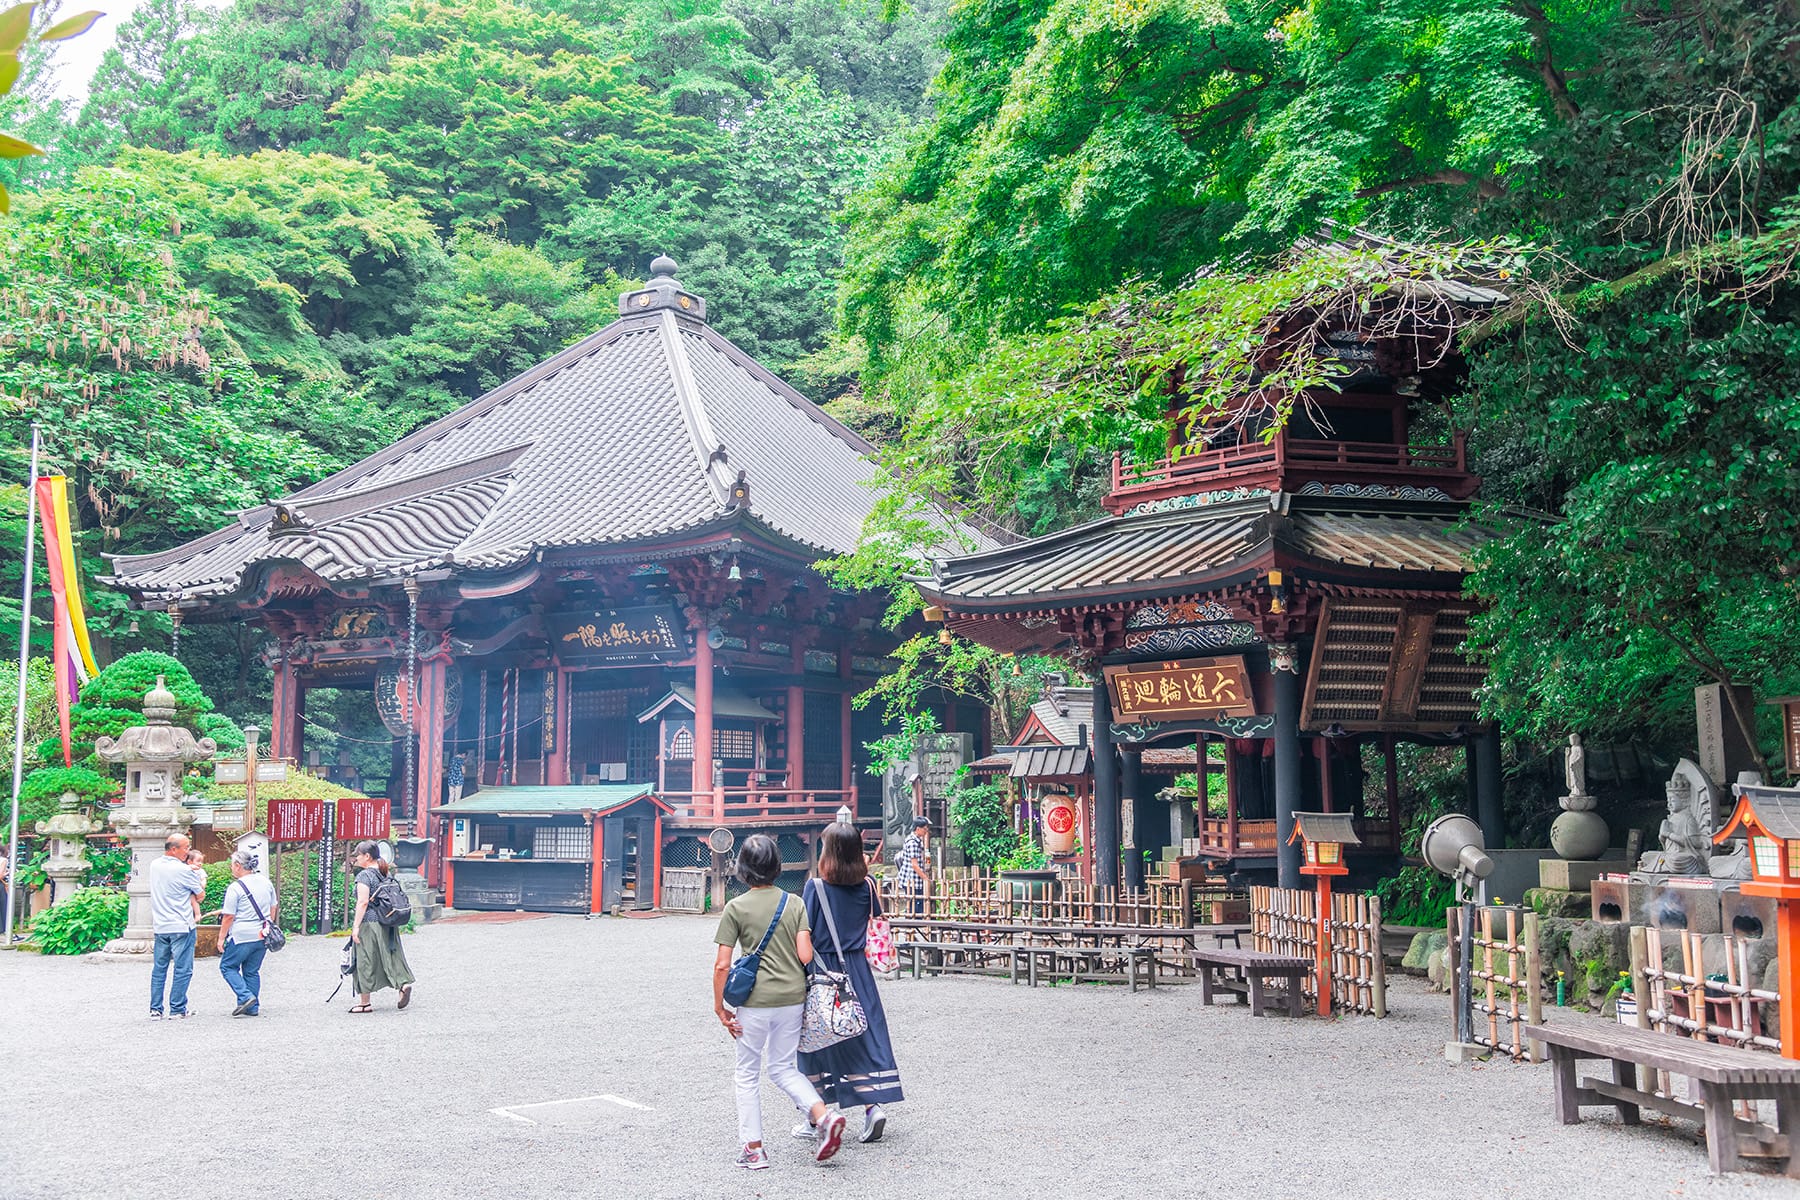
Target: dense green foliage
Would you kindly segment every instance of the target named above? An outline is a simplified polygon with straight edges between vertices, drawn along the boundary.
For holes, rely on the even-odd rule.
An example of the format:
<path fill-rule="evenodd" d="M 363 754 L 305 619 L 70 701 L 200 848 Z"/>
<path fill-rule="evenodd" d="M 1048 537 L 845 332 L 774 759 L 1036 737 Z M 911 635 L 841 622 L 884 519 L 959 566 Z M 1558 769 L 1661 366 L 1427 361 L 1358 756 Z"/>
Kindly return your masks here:
<path fill-rule="evenodd" d="M 87 887 L 78 891 L 64 903 L 40 913 L 32 922 L 30 940 L 42 953 L 60 955 L 89 953 L 100 949 L 109 941 L 122 935 L 127 923 L 129 901 L 125 891 L 104 887 Z"/>
<path fill-rule="evenodd" d="M 161 549 L 214 528 L 235 511 L 316 480 L 480 394 L 602 326 L 656 253 L 676 256 L 684 285 L 707 297 L 715 325 L 752 354 L 810 387 L 843 387 L 849 376 L 827 344 L 846 237 L 839 210 L 918 122 L 938 59 L 938 0 L 890 9 L 862 0 L 691 0 L 681 5 L 497 0 L 238 0 L 219 11 L 182 0 L 148 0 L 121 27 L 78 111 L 49 92 L 55 61 L 28 43 L 19 103 L 0 102 L 0 132 L 35 136 L 50 152 L 21 175 L 17 208 L 0 239 L 0 453 L 9 468 L 34 419 L 45 427 L 45 469 L 72 477 L 79 555 L 101 656 L 169 641 L 166 617 L 135 620 L 97 580 L 106 554 Z M 250 719 L 268 702 L 254 629 L 191 629 L 183 652 L 237 719 Z M 24 505 L 0 491 L 0 542 L 18 543 Z M 0 593 L 16 594 L 17 557 L 2 557 Z"/>
<path fill-rule="evenodd" d="M 949 815 L 956 846 L 972 866 L 991 868 L 1016 848 L 1017 838 L 1012 828 L 1004 791 L 997 783 L 970 784 L 965 781 L 951 792 Z"/>

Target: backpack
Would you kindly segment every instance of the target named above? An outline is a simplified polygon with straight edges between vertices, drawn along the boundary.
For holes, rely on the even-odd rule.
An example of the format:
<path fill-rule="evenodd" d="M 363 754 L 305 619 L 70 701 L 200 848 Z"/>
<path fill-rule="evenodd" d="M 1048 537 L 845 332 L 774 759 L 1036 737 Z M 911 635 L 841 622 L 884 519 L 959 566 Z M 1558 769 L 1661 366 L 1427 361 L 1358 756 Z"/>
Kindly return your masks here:
<path fill-rule="evenodd" d="M 387 927 L 400 928 L 408 924 L 412 918 L 410 902 L 396 877 L 389 875 L 381 880 L 371 891 L 367 912 L 380 924 Z"/>

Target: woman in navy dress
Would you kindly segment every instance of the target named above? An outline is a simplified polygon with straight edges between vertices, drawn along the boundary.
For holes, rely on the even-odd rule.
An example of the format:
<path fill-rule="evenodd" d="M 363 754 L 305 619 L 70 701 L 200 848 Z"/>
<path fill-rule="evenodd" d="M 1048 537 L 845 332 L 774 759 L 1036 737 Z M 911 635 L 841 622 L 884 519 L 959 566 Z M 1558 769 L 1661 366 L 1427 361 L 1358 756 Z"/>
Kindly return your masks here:
<path fill-rule="evenodd" d="M 866 1033 L 815 1052 L 800 1052 L 797 1063 L 826 1101 L 848 1113 L 853 1106 L 862 1105 L 865 1119 L 859 1140 L 866 1143 L 880 1140 L 886 1124 L 885 1105 L 905 1098 L 875 977 L 864 957 L 868 920 L 884 911 L 868 877 L 861 835 L 853 826 L 840 822 L 829 826 L 822 835 L 819 875 L 806 884 L 803 897 L 813 936 L 814 955 L 820 965 L 847 975 L 865 1011 L 869 1024 Z M 843 952 L 834 946 L 824 910 L 827 904 Z M 796 1136 L 813 1136 L 809 1125 L 796 1128 Z"/>

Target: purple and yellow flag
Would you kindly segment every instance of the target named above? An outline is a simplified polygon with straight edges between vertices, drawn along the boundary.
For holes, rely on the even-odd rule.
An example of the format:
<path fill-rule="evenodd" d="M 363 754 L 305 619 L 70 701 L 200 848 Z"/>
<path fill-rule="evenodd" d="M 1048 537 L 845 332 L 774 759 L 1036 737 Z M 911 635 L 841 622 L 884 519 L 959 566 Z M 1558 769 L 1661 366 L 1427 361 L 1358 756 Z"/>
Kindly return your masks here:
<path fill-rule="evenodd" d="M 60 476 L 44 476 L 35 481 L 54 605 L 53 628 L 53 653 L 61 741 L 66 765 L 72 765 L 70 708 L 82 685 L 97 671 L 86 624 L 75 561 L 69 512 L 67 478 Z"/>

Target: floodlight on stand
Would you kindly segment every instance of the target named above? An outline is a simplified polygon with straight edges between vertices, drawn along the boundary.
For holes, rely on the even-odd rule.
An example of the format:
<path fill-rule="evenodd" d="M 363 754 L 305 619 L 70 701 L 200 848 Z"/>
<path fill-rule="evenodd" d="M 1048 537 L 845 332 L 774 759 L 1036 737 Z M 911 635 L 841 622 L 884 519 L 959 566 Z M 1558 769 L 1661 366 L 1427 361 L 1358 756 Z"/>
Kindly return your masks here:
<path fill-rule="evenodd" d="M 1494 871 L 1494 862 L 1485 852 L 1485 841 L 1479 825 L 1465 814 L 1449 814 L 1434 821 L 1421 837 L 1421 855 L 1432 869 L 1454 880 L 1461 909 L 1457 945 L 1455 992 L 1456 1040 L 1446 1045 L 1446 1057 L 1455 1062 L 1472 1061 L 1487 1051 L 1473 1042 L 1472 991 L 1474 903 L 1472 899 L 1474 888 Z"/>
<path fill-rule="evenodd" d="M 1421 837 L 1421 853 L 1428 866 L 1456 882 L 1458 899 L 1466 902 L 1480 881 L 1488 877 L 1494 869 L 1494 862 L 1485 852 L 1485 840 L 1478 824 L 1465 814 L 1449 814 L 1434 821 Z"/>

